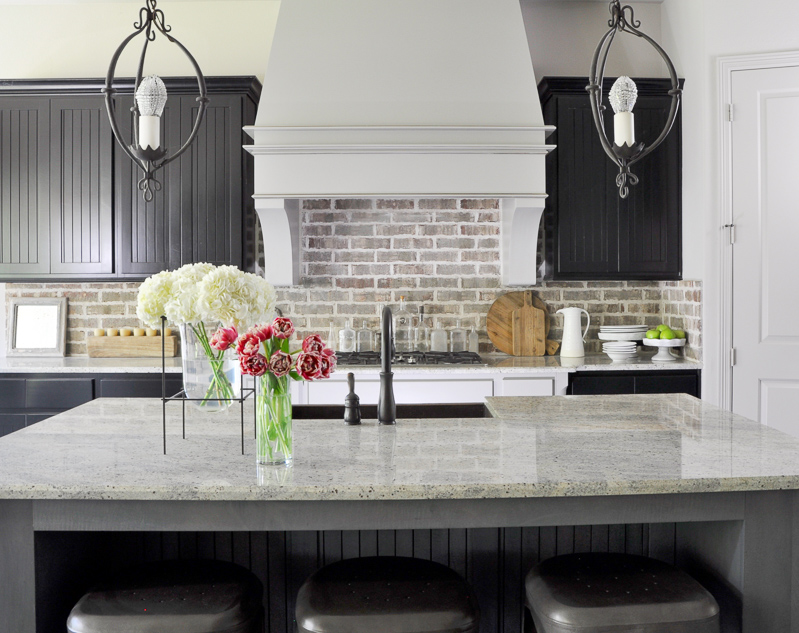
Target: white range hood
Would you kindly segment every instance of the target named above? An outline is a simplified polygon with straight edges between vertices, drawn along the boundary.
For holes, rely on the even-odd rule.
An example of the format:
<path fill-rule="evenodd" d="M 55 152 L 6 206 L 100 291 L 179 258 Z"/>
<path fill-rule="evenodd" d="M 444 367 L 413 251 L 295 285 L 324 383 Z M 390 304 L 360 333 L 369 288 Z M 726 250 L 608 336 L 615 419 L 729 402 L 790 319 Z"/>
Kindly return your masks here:
<path fill-rule="evenodd" d="M 245 128 L 255 141 L 246 147 L 255 157 L 255 200 L 262 226 L 269 228 L 267 276 L 275 285 L 291 285 L 299 282 L 299 198 L 501 198 L 503 282 L 509 284 L 535 284 L 535 247 L 545 195 L 545 155 L 554 147 L 545 143 L 546 134 L 554 128 L 544 126 L 519 0 L 282 0 L 255 125 Z"/>

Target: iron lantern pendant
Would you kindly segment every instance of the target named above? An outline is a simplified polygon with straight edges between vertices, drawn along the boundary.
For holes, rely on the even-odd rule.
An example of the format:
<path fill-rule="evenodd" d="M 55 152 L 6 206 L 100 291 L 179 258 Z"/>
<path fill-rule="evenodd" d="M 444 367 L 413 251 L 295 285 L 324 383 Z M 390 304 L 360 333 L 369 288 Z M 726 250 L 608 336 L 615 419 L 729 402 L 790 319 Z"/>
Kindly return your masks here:
<path fill-rule="evenodd" d="M 613 162 L 619 166 L 620 171 L 616 178 L 616 184 L 621 198 L 627 198 L 629 185 L 636 185 L 640 180 L 629 168 L 654 150 L 665 140 L 672 128 L 676 118 L 682 93 L 674 65 L 662 47 L 638 28 L 641 24 L 634 16 L 634 9 L 630 5 L 622 6 L 619 0 L 611 0 L 609 7 L 611 18 L 608 22 L 609 29 L 601 39 L 594 54 L 590 70 L 589 85 L 585 88 L 589 92 L 593 117 L 604 151 Z M 603 115 L 606 107 L 602 102 L 602 89 L 606 64 L 610 48 L 617 33 L 629 33 L 645 40 L 659 53 L 666 65 L 670 76 L 671 88 L 668 93 L 671 97 L 671 104 L 666 124 L 658 137 L 649 145 L 634 142 L 634 134 L 632 112 L 636 94 L 635 84 L 627 77 L 620 77 L 611 91 L 611 103 L 616 114 L 615 141 L 612 145 L 605 130 Z"/>
<path fill-rule="evenodd" d="M 163 11 L 157 8 L 157 0 L 146 0 L 146 5 L 140 9 L 138 21 L 134 23 L 134 32 L 127 37 L 116 50 L 110 63 L 103 90 L 107 111 L 114 136 L 128 157 L 140 167 L 144 174 L 138 185 L 146 202 L 152 201 L 155 191 L 161 190 L 161 184 L 155 177 L 155 172 L 182 155 L 196 138 L 209 101 L 204 78 L 197 62 L 188 50 L 170 34 L 172 27 L 165 24 Z M 167 98 L 166 89 L 161 79 L 156 76 L 143 77 L 144 64 L 149 43 L 155 40 L 156 32 L 160 32 L 169 42 L 176 45 L 190 61 L 197 79 L 199 95 L 196 99 L 199 105 L 191 133 L 183 145 L 173 155 L 168 155 L 168 149 L 163 147 L 160 138 L 160 118 Z M 145 34 L 134 85 L 133 122 L 133 141 L 129 144 L 124 141 L 115 115 L 113 82 L 118 59 L 129 43 L 140 34 Z"/>

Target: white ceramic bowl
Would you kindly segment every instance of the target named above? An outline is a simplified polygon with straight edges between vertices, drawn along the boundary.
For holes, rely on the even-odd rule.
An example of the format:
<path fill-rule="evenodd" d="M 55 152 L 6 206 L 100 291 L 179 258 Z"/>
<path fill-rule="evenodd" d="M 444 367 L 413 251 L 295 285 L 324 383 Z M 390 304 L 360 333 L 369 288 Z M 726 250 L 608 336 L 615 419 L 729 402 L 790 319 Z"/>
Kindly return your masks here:
<path fill-rule="evenodd" d="M 636 356 L 635 352 L 629 353 L 631 352 L 606 351 L 605 353 L 615 362 L 627 360 Z"/>

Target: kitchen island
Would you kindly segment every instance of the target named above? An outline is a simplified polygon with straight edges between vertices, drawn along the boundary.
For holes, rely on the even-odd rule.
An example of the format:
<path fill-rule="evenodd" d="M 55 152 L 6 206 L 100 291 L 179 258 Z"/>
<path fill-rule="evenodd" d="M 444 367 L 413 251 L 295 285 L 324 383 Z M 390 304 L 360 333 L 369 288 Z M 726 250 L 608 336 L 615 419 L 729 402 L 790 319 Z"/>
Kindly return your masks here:
<path fill-rule="evenodd" d="M 48 617 L 43 598 L 58 590 L 42 561 L 47 534 L 114 532 L 407 530 L 507 528 L 607 524 L 648 524 L 651 556 L 664 546 L 672 547 L 674 560 L 711 579 L 730 596 L 741 598 L 742 629 L 734 602 L 727 607 L 726 629 L 755 633 L 799 631 L 798 560 L 799 440 L 681 394 L 488 399 L 488 407 L 495 417 L 485 419 L 399 420 L 395 427 L 378 427 L 373 420 L 354 428 L 337 421 L 295 421 L 295 463 L 291 469 L 256 469 L 253 440 L 248 437 L 241 456 L 239 413 L 190 417 L 182 440 L 179 405 L 168 412 L 168 455 L 162 455 L 161 402 L 148 399 L 99 399 L 0 439 L 0 569 L 5 580 L 0 597 L 0 630 L 31 633 Z"/>

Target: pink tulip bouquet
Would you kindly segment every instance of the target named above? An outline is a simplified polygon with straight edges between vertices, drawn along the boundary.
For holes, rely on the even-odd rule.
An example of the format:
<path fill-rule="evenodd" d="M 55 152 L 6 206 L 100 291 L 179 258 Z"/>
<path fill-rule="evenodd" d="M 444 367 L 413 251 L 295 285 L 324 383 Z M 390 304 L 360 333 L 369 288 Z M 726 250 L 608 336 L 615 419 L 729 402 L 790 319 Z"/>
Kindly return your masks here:
<path fill-rule="evenodd" d="M 238 333 L 235 327 L 220 327 L 209 341 L 212 348 L 221 351 L 234 348 L 237 353 L 242 374 L 254 376 L 256 380 L 256 438 L 258 463 L 274 465 L 291 463 L 292 458 L 292 409 L 289 380 L 315 380 L 328 378 L 335 369 L 337 360 L 334 351 L 326 346 L 319 335 L 314 334 L 303 339 L 300 349 L 290 350 L 290 339 L 296 329 L 289 318 L 278 317 L 270 324 L 255 325 L 242 334 Z"/>

